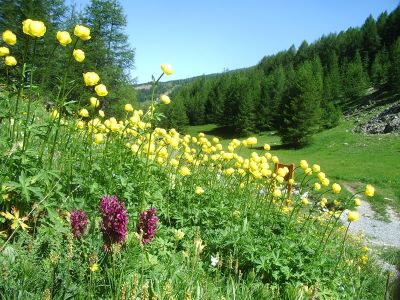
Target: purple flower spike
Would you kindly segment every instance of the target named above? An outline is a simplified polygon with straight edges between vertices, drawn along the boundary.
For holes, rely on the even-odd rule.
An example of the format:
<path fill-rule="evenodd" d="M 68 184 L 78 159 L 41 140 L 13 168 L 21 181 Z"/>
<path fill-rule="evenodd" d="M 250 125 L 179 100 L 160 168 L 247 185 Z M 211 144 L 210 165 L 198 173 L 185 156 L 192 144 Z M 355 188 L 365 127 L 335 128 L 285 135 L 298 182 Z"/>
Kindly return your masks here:
<path fill-rule="evenodd" d="M 137 226 L 137 232 L 142 235 L 142 242 L 143 244 L 147 244 L 151 242 L 155 235 L 157 227 L 157 223 L 158 219 L 156 215 L 156 210 L 155 208 L 151 208 L 145 211 L 144 211 L 140 214 L 140 218 L 139 223 Z"/>
<path fill-rule="evenodd" d="M 112 196 L 104 195 L 101 200 L 99 207 L 102 218 L 100 225 L 100 229 L 103 235 L 104 245 L 105 249 L 107 250 L 111 244 L 116 243 L 123 244 L 125 240 L 127 232 L 128 217 L 123 202 L 119 202 L 116 195 Z"/>
<path fill-rule="evenodd" d="M 75 238 L 79 238 L 84 234 L 88 224 L 88 220 L 86 215 L 84 211 L 82 209 L 78 210 L 72 210 L 70 213 L 70 220 L 72 232 Z"/>

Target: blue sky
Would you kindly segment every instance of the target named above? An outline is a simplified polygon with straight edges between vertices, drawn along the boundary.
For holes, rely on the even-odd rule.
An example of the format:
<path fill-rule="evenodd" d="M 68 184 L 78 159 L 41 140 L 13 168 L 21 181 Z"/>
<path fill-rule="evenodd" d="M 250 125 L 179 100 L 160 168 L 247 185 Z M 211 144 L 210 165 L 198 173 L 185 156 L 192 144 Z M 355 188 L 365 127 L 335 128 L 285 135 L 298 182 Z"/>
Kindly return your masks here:
<path fill-rule="evenodd" d="M 369 14 L 376 18 L 383 11 L 392 11 L 400 2 L 389 0 L 288 0 L 284 1 L 260 0 L 237 1 L 233 0 L 172 0 L 166 1 L 120 0 L 128 20 L 127 33 L 132 46 L 136 48 L 135 69 L 130 72 L 136 78 L 138 83 L 149 82 L 152 74 L 157 75 L 161 72 L 159 67 L 161 63 L 170 63 L 176 72 L 172 75 L 167 77 L 163 81 L 219 72 L 225 69 L 232 70 L 257 64 L 263 56 L 272 54 L 288 48 L 293 44 L 297 47 L 304 39 L 311 43 L 324 34 L 345 30 L 351 26 L 361 26 Z M 90 0 L 68 0 L 77 4 L 77 8 L 83 8 Z"/>

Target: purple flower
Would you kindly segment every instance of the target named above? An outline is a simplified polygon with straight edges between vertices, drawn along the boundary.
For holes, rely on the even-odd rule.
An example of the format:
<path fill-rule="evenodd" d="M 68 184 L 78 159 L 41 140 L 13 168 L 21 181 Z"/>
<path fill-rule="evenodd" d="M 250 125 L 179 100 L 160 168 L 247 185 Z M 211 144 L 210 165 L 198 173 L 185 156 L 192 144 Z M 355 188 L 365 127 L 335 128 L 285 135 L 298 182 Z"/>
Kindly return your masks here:
<path fill-rule="evenodd" d="M 100 229 L 103 235 L 104 245 L 105 249 L 107 250 L 111 244 L 116 243 L 123 244 L 126 238 L 128 219 L 126 211 L 123 202 L 119 202 L 116 195 L 112 196 L 104 195 L 101 200 L 99 207 L 102 218 L 100 225 Z"/>
<path fill-rule="evenodd" d="M 84 211 L 81 209 L 79 210 L 72 210 L 70 213 L 70 220 L 72 232 L 75 238 L 80 238 L 84 233 L 86 229 L 88 224 L 88 220 L 86 215 Z"/>
<path fill-rule="evenodd" d="M 156 215 L 156 210 L 155 208 L 151 208 L 147 210 L 142 212 L 141 211 L 139 223 L 137 226 L 137 232 L 142 235 L 142 244 L 146 244 L 150 243 L 153 238 L 154 238 L 157 227 L 157 223 L 158 219 Z"/>

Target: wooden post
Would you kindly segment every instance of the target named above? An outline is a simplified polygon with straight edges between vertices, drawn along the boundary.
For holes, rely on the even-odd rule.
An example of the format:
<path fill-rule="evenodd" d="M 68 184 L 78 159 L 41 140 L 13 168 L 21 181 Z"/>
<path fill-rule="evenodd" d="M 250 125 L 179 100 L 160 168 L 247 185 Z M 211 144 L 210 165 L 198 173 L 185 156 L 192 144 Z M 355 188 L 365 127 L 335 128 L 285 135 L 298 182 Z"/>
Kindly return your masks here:
<path fill-rule="evenodd" d="M 284 180 L 288 182 L 288 196 L 290 196 L 292 188 L 292 184 L 288 181 L 291 179 L 294 179 L 294 164 L 289 164 L 275 163 L 275 168 L 274 172 L 276 173 L 279 168 L 282 168 L 287 167 L 289 171 L 286 175 L 285 174 Z"/>

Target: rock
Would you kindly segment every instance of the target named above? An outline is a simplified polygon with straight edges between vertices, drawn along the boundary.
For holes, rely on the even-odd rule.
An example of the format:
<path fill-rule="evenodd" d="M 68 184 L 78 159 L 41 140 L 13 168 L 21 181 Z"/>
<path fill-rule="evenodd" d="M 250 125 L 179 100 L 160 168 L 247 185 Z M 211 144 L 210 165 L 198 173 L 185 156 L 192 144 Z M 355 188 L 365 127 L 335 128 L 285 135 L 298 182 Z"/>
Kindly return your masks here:
<path fill-rule="evenodd" d="M 395 104 L 372 118 L 367 122 L 356 127 L 356 131 L 358 131 L 370 134 L 383 134 L 395 132 L 400 131 L 400 104 Z"/>

